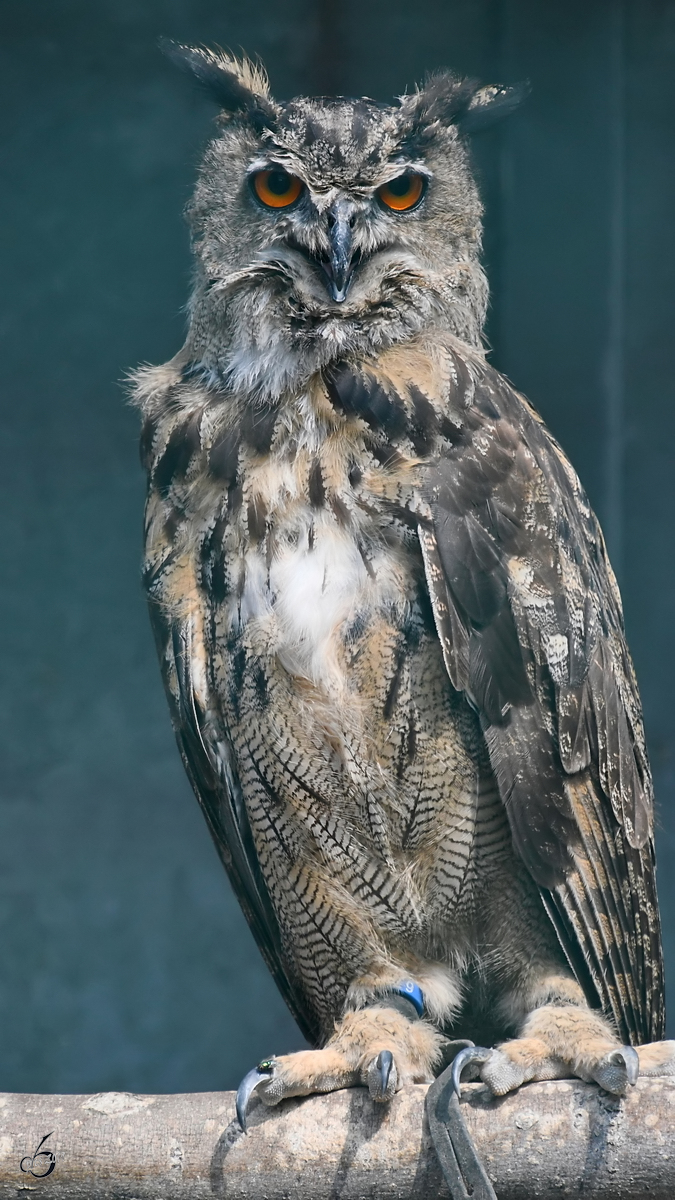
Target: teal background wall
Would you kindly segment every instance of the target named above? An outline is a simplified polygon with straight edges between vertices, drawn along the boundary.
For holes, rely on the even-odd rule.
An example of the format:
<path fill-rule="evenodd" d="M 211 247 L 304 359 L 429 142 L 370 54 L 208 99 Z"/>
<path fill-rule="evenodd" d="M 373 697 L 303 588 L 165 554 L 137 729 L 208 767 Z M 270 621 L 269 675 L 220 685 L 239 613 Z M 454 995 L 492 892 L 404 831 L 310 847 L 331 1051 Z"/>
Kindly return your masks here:
<path fill-rule="evenodd" d="M 494 362 L 531 396 L 573 459 L 603 520 L 624 593 L 628 631 L 641 684 L 659 804 L 660 883 L 673 1014 L 675 1010 L 675 821 L 674 809 L 675 495 L 672 343 L 675 326 L 675 2 L 668 0 L 380 0 L 96 0 L 4 0 L 0 10 L 0 280 L 0 1051 L 0 1089 L 21 1091 L 190 1090 L 231 1087 L 260 1056 L 298 1047 L 301 1040 L 258 955 L 218 862 L 174 748 L 139 581 L 143 481 L 137 459 L 137 422 L 119 382 L 134 364 L 171 357 L 182 341 L 189 276 L 188 242 L 181 215 L 214 111 L 156 51 L 158 35 L 243 48 L 264 58 L 280 96 L 306 90 L 392 96 L 442 64 L 489 81 L 531 80 L 532 96 L 518 117 L 475 140 L 486 203 L 486 259 L 494 293 L 489 326 Z"/>

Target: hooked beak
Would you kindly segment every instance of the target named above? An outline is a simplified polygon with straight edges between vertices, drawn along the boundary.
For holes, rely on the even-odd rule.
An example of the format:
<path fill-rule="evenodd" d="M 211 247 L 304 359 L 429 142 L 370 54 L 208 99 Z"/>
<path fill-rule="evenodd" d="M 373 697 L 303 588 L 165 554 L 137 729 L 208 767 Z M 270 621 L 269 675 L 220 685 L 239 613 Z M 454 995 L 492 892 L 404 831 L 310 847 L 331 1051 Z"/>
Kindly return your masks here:
<path fill-rule="evenodd" d="M 328 215 L 330 244 L 331 248 L 329 258 L 320 262 L 327 276 L 329 289 L 333 300 L 338 303 L 344 301 L 348 292 L 356 261 L 353 251 L 353 235 L 354 209 L 348 200 L 340 199 L 330 209 Z"/>

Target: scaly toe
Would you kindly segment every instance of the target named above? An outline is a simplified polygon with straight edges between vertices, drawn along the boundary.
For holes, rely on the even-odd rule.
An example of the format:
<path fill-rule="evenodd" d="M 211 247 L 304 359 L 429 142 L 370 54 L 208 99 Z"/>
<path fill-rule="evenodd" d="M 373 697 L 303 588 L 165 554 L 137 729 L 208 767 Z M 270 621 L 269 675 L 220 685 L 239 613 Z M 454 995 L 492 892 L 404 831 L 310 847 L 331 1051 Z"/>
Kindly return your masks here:
<path fill-rule="evenodd" d="M 367 1072 L 367 1082 L 372 1099 L 378 1102 L 388 1102 L 395 1093 L 398 1080 L 398 1075 L 395 1061 L 392 1052 L 388 1050 L 382 1050 L 371 1063 Z"/>
<path fill-rule="evenodd" d="M 629 1085 L 633 1086 L 637 1080 L 639 1072 L 639 1059 L 637 1051 L 632 1046 L 623 1046 L 607 1053 L 600 1061 L 591 1074 L 598 1084 L 608 1092 L 618 1095 L 624 1095 Z"/>
<path fill-rule="evenodd" d="M 240 1084 L 236 1096 L 236 1112 L 238 1121 L 243 1132 L 247 1132 L 247 1112 L 250 1099 L 254 1092 L 262 1082 L 271 1078 L 274 1071 L 274 1059 L 262 1061 L 256 1068 L 248 1072 Z"/>
<path fill-rule="evenodd" d="M 520 1087 L 526 1079 L 526 1073 L 524 1068 L 512 1060 L 508 1055 L 497 1049 L 493 1049 L 481 1071 L 481 1079 L 488 1085 L 494 1096 L 502 1096 Z"/>

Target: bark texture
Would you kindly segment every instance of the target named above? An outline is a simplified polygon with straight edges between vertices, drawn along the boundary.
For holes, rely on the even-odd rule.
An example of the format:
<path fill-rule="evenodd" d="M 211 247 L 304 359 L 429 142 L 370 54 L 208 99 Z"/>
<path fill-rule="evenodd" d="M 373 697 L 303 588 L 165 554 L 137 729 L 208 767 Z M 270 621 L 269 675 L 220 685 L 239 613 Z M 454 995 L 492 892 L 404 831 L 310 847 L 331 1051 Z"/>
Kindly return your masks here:
<path fill-rule="evenodd" d="M 432 1146 L 424 1114 L 425 1086 L 413 1086 L 398 1094 L 389 1107 L 374 1105 L 364 1088 L 284 1102 L 276 1111 L 253 1106 L 248 1135 L 241 1135 L 234 1119 L 234 1093 L 148 1096 L 109 1092 L 93 1096 L 0 1094 L 0 1198 L 35 1193 L 56 1200 L 314 1200 L 427 1200 L 448 1195 Z M 592 1086 L 573 1081 L 532 1084 L 499 1101 L 490 1100 L 483 1085 L 467 1085 L 462 1103 L 464 1115 L 500 1200 L 592 1197 L 596 1200 L 671 1199 L 675 1194 L 675 1082 L 667 1079 L 641 1080 L 624 1101 L 609 1096 Z"/>

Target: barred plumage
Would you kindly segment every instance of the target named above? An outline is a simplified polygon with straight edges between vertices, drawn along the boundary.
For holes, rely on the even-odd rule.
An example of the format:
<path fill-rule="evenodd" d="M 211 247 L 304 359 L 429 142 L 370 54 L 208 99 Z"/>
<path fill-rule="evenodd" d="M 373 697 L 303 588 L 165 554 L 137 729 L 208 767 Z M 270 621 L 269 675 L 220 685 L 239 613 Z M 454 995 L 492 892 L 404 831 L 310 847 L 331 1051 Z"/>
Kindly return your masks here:
<path fill-rule="evenodd" d="M 408 1078 L 428 1078 L 440 1058 L 439 1034 L 516 1035 L 482 1069 L 495 1091 L 571 1070 L 621 1091 L 631 1071 L 617 1072 L 616 1046 L 658 1040 L 663 1034 L 663 979 L 654 874 L 651 784 L 636 684 L 625 643 L 619 598 L 600 531 L 575 473 L 528 403 L 486 363 L 480 342 L 486 292 L 480 265 L 480 207 L 459 126 L 513 100 L 506 89 L 482 89 L 443 75 L 390 110 L 367 101 L 273 101 L 260 77 L 216 56 L 186 50 L 185 60 L 227 103 L 222 133 L 209 148 L 192 211 L 198 274 L 186 346 L 166 367 L 138 371 L 135 390 L 144 414 L 143 455 L 149 476 L 145 575 L 167 690 L 183 759 L 235 888 L 270 968 L 308 1039 L 326 1050 L 276 1059 L 260 1089 L 266 1101 L 361 1081 L 381 1100 Z M 406 976 L 423 988 L 427 1018 L 415 1032 L 393 1017 L 383 997 Z M 384 1027 L 396 1060 L 393 1079 L 377 1076 Z M 671 1069 L 671 1050 L 642 1051 L 643 1070 Z"/>

